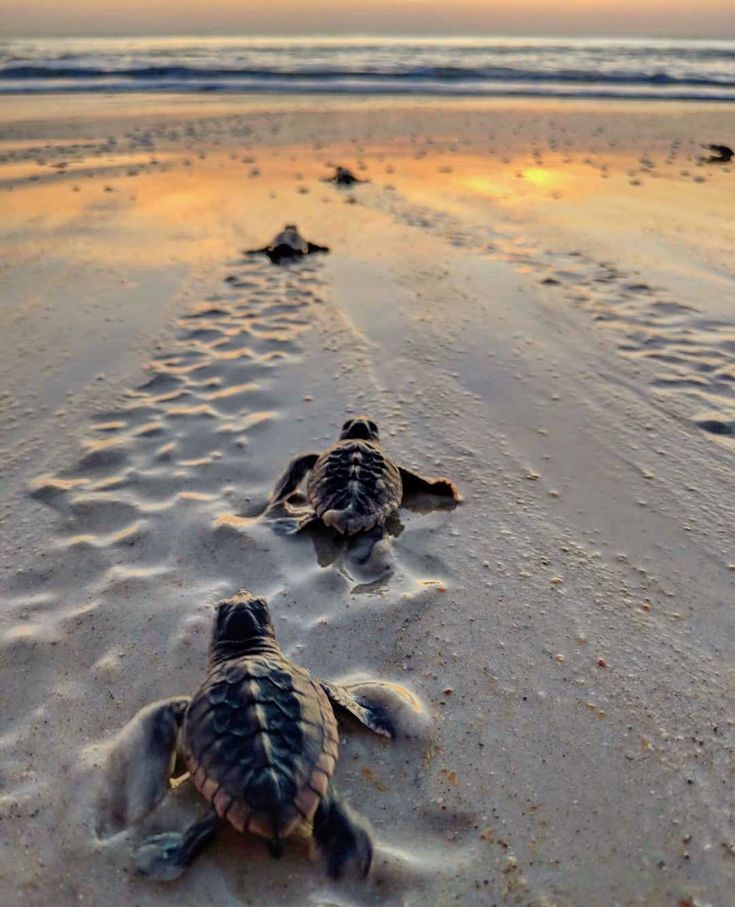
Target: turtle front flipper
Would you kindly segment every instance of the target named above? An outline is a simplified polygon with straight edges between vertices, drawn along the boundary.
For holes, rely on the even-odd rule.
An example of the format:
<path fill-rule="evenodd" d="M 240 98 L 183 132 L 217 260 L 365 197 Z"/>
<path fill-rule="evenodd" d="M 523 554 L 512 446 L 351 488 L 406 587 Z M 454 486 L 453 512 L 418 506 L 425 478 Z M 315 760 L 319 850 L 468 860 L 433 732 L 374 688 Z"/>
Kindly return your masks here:
<path fill-rule="evenodd" d="M 396 735 L 396 730 L 392 720 L 386 709 L 377 703 L 366 703 L 353 692 L 354 688 L 331 683 L 326 681 L 320 681 L 323 687 L 333 705 L 337 705 L 347 711 L 375 733 L 394 739 Z"/>
<path fill-rule="evenodd" d="M 138 872 L 145 877 L 158 881 L 171 881 L 181 876 L 225 823 L 213 809 L 205 818 L 196 822 L 181 832 L 169 832 L 156 835 L 143 842 L 135 856 Z"/>
<path fill-rule="evenodd" d="M 331 249 L 327 246 L 323 246 L 311 242 L 307 242 L 308 254 L 319 253 L 329 253 Z"/>
<path fill-rule="evenodd" d="M 398 737 L 416 737 L 422 734 L 429 721 L 429 716 L 417 698 L 408 690 L 400 685 L 385 681 L 371 681 L 343 684 L 321 681 L 322 685 L 333 704 L 347 711 L 375 733 L 394 739 Z"/>
<path fill-rule="evenodd" d="M 462 496 L 454 483 L 446 477 L 424 477 L 403 467 L 399 467 L 404 494 L 429 494 L 452 498 L 457 503 L 462 502 Z"/>
<path fill-rule="evenodd" d="M 186 709 L 189 703 L 189 697 L 177 697 L 154 703 L 144 708 L 118 733 L 109 746 L 100 772 L 97 802 L 97 833 L 106 836 L 115 834 L 144 817 L 154 809 L 167 793 L 181 724 Z"/>
<path fill-rule="evenodd" d="M 303 479 L 319 458 L 319 454 L 309 453 L 295 458 L 289 465 L 277 482 L 271 497 L 270 506 L 276 505 L 284 500 L 296 490 Z"/>
<path fill-rule="evenodd" d="M 321 801 L 314 816 L 313 827 L 313 836 L 325 862 L 329 876 L 334 879 L 339 879 L 347 873 L 353 872 L 363 878 L 368 874 L 372 862 L 373 850 L 372 836 L 367 821 L 348 806 L 335 792 L 331 791 Z"/>

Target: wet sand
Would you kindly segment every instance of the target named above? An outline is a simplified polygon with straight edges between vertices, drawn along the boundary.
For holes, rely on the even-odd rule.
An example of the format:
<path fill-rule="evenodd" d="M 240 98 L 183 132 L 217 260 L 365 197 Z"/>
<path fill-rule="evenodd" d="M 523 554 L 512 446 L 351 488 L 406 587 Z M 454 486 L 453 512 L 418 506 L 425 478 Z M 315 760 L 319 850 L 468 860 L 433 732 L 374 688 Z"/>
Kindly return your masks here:
<path fill-rule="evenodd" d="M 699 164 L 700 142 L 733 140 L 735 113 L 730 107 L 522 102 L 170 98 L 0 100 L 0 196 L 3 200 L 2 277 L 3 509 L 0 524 L 0 827 L 3 903 L 357 905 L 725 905 L 735 884 L 732 816 L 735 380 L 734 167 Z M 225 833 L 176 884 L 156 885 L 135 877 L 131 858 L 136 843 L 195 814 L 203 805 L 183 787 L 140 827 L 105 841 L 95 839 L 90 779 L 105 742 L 146 702 L 194 690 L 203 678 L 213 603 L 243 586 L 269 597 L 283 649 L 318 676 L 391 678 L 413 690 L 433 717 L 427 736 L 390 743 L 346 723 L 337 775 L 340 790 L 373 824 L 380 849 L 369 881 L 331 884 L 300 842 L 275 864 L 260 841 Z M 380 423 L 386 448 L 403 464 L 456 480 L 466 501 L 457 509 L 402 509 L 388 549 L 371 558 L 322 532 L 282 538 L 259 517 L 277 475 L 294 454 L 327 447 L 347 415 L 366 411 Z M 289 220 L 333 252 L 283 269 L 240 252 L 263 244 Z M 341 162 L 371 182 L 343 191 L 322 181 Z"/>

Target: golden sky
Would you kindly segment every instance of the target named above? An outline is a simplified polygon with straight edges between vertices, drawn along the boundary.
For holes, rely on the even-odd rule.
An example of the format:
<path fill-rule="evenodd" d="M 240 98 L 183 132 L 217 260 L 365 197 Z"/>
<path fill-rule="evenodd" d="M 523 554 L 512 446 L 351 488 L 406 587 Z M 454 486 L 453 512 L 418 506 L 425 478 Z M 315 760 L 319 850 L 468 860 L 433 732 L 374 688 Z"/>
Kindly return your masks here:
<path fill-rule="evenodd" d="M 0 0 L 0 35 L 275 34 L 321 33 L 406 34 L 642 35 L 702 37 L 735 37 L 735 0 Z"/>

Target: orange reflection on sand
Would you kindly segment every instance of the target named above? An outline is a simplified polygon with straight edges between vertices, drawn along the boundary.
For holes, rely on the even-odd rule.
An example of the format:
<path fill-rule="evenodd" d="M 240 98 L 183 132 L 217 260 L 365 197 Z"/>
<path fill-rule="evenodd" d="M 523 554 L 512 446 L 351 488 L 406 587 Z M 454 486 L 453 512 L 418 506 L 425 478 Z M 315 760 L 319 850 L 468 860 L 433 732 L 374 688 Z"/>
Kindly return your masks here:
<path fill-rule="evenodd" d="M 536 166 L 530 166 L 521 171 L 522 178 L 534 185 L 550 191 L 555 191 L 565 187 L 568 183 L 568 179 L 563 178 L 559 172 L 546 167 Z"/>
<path fill-rule="evenodd" d="M 533 194 L 536 189 L 545 196 L 573 190 L 577 193 L 584 190 L 585 180 L 581 179 L 581 173 L 570 172 L 568 167 L 563 170 L 537 165 L 532 165 L 517 169 L 509 166 L 490 175 L 480 175 L 474 174 L 464 177 L 461 181 L 463 186 L 478 194 L 510 201 Z"/>
<path fill-rule="evenodd" d="M 479 194 L 493 196 L 506 195 L 507 188 L 504 181 L 496 177 L 492 178 L 485 176 L 470 176 L 463 180 L 464 186 Z"/>

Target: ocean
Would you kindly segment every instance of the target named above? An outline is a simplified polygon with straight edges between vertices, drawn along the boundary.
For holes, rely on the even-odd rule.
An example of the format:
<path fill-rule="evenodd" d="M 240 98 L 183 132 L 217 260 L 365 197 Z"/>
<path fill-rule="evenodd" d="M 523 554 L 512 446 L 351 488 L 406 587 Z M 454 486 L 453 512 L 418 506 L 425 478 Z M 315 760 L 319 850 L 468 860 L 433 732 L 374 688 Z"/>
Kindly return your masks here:
<path fill-rule="evenodd" d="M 571 39 L 487 38 L 441 39 L 417 38 L 215 38 L 174 38 L 16 39 L 0 41 L 0 93 L 103 92 L 193 92 L 401 94 L 711 100 L 735 100 L 735 40 Z"/>

